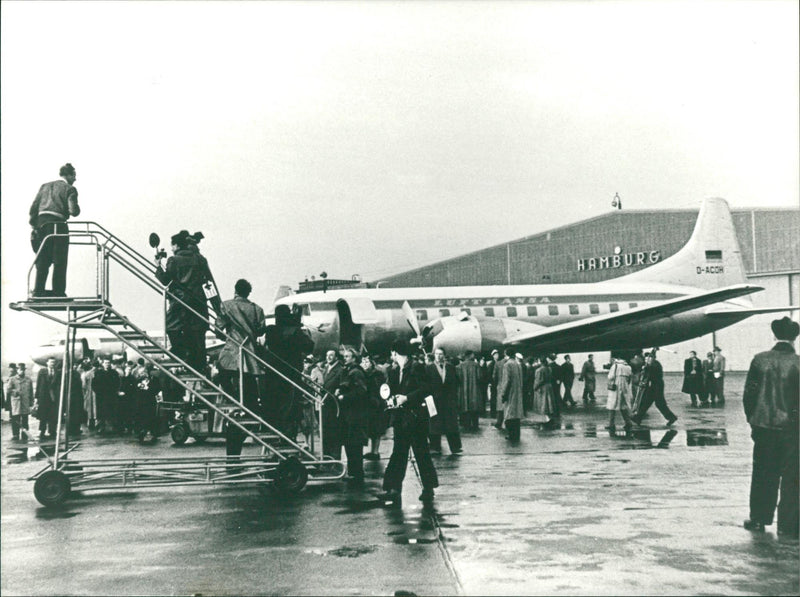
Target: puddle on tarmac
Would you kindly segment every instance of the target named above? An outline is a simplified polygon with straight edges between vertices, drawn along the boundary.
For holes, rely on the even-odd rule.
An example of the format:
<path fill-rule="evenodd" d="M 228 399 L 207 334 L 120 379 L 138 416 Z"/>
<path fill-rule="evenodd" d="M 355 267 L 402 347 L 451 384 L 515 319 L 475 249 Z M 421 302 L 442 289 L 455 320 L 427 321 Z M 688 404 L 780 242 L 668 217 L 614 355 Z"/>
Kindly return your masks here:
<path fill-rule="evenodd" d="M 724 446 L 728 445 L 727 433 L 725 429 L 719 428 L 704 428 L 696 429 L 686 430 L 687 442 L 687 446 L 691 447 L 706 446 Z"/>
<path fill-rule="evenodd" d="M 377 551 L 377 546 L 373 545 L 366 545 L 362 546 L 347 546 L 336 549 L 330 550 L 325 554 L 337 557 L 358 558 L 356 557 Z"/>

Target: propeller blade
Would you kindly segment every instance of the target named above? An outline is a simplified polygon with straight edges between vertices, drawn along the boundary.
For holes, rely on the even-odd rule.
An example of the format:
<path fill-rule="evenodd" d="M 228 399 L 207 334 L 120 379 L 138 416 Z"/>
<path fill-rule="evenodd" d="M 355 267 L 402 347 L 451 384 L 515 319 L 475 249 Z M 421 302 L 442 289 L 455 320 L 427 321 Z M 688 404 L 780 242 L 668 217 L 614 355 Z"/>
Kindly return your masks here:
<path fill-rule="evenodd" d="M 421 333 L 418 320 L 417 319 L 416 314 L 407 301 L 403 301 L 402 310 L 406 318 L 407 322 L 418 339 L 421 335 Z"/>

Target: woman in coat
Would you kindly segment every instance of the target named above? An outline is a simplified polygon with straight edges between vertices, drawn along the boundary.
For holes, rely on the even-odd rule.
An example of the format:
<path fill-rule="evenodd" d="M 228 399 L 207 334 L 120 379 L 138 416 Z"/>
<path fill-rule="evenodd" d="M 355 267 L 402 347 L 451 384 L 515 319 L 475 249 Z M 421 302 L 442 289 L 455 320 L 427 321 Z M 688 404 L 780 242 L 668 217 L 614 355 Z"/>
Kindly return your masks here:
<path fill-rule="evenodd" d="M 554 419 L 555 409 L 552 378 L 551 371 L 549 367 L 540 363 L 539 366 L 535 366 L 534 381 L 534 389 L 533 412 L 532 419 L 543 426 L 550 425 Z"/>
<path fill-rule="evenodd" d="M 608 375 L 608 395 L 606 408 L 610 411 L 608 429 L 615 432 L 615 419 L 616 411 L 620 412 L 625 422 L 625 432 L 630 431 L 632 424 L 630 412 L 630 403 L 632 399 L 631 379 L 632 373 L 631 367 L 621 353 L 612 352 L 612 360 Z"/>
<path fill-rule="evenodd" d="M 380 388 L 382 384 L 386 383 L 386 379 L 382 372 L 376 368 L 374 362 L 370 356 L 363 356 L 361 362 L 361 367 L 364 372 L 367 384 L 367 432 L 370 442 L 370 451 L 363 456 L 369 460 L 380 460 L 380 455 L 379 451 L 381 439 L 388 427 L 389 417 L 385 402 L 380 395 Z"/>
<path fill-rule="evenodd" d="M 344 361 L 343 376 L 336 393 L 339 400 L 340 412 L 339 417 L 340 437 L 347 456 L 348 468 L 348 474 L 354 483 L 359 484 L 363 483 L 364 476 L 363 467 L 363 446 L 367 444 L 367 427 L 368 393 L 366 376 L 357 362 L 357 354 L 354 348 L 348 347 L 343 350 Z"/>

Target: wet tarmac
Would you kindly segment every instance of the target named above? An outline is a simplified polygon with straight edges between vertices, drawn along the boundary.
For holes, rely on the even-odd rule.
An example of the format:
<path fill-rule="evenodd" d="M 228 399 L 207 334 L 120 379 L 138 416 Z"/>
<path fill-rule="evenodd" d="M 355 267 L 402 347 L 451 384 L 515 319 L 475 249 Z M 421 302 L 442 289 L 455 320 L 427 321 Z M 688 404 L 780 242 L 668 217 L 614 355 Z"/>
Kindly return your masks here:
<path fill-rule="evenodd" d="M 680 419 L 672 430 L 653 407 L 641 428 L 628 435 L 607 430 L 607 413 L 601 405 L 565 413 L 560 429 L 540 430 L 523 423 L 521 443 L 512 445 L 484 418 L 479 431 L 464 433 L 464 455 L 436 455 L 441 485 L 433 505 L 425 508 L 417 498 L 421 488 L 412 467 L 405 481 L 402 508 L 385 508 L 377 498 L 382 471 L 391 449 L 391 439 L 382 446 L 383 461 L 365 463 L 368 478 L 364 489 L 349 488 L 345 483 L 311 484 L 294 499 L 251 487 L 181 487 L 75 493 L 60 510 L 47 510 L 35 502 L 29 477 L 46 463 L 9 442 L 10 424 L 2 425 L 2 487 L 0 589 L 3 595 L 258 594 L 444 594 L 493 595 L 550 594 L 560 595 L 651 594 L 797 595 L 800 591 L 800 550 L 796 542 L 776 538 L 774 526 L 760 536 L 741 529 L 747 510 L 752 445 L 741 405 L 742 375 L 731 375 L 726 382 L 729 391 L 724 408 L 691 408 L 685 395 L 668 392 L 668 402 Z M 87 438 L 75 456 L 133 457 L 223 453 L 222 444 L 173 446 L 167 436 L 151 447 L 141 447 L 129 438 Z M 667 387 L 679 388 L 679 378 L 670 376 Z"/>

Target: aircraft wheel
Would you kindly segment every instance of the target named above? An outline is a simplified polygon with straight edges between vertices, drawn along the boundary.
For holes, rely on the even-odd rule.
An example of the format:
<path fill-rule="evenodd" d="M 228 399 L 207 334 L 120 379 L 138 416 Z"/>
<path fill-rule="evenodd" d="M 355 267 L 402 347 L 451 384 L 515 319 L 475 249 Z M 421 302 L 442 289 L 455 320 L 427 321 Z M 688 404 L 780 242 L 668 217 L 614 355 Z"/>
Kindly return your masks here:
<path fill-rule="evenodd" d="M 61 505 L 67 498 L 71 490 L 71 485 L 69 479 L 62 471 L 51 470 L 44 473 L 36 479 L 34 486 L 34 494 L 37 500 L 43 505 L 47 507 L 56 507 Z"/>
<path fill-rule="evenodd" d="M 189 431 L 187 427 L 180 423 L 173 426 L 170 433 L 173 442 L 178 445 L 181 445 L 185 443 L 189 437 Z"/>
<path fill-rule="evenodd" d="M 299 493 L 305 486 L 308 479 L 308 473 L 302 462 L 296 456 L 292 456 L 279 463 L 275 471 L 275 485 L 279 490 L 292 493 Z"/>

